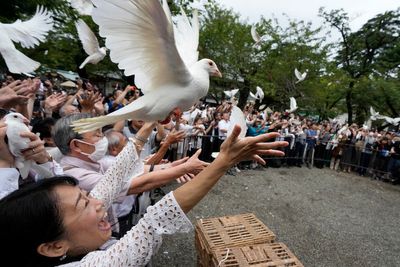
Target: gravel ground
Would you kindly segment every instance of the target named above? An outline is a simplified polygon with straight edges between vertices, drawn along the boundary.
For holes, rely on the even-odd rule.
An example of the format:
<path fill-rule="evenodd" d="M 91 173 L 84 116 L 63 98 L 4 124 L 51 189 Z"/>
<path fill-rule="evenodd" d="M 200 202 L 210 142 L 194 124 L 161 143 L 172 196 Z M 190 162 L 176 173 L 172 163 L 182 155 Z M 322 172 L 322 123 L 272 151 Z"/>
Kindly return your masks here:
<path fill-rule="evenodd" d="M 278 241 L 286 244 L 305 266 L 400 266 L 400 187 L 351 174 L 339 173 L 326 169 L 295 168 L 263 168 L 259 170 L 245 170 L 235 176 L 225 175 L 207 196 L 188 215 L 193 224 L 197 219 L 252 212 L 276 234 Z M 194 231 L 187 234 L 178 234 L 165 237 L 163 245 L 153 261 L 153 266 L 196 266 L 196 250 L 194 246 Z M 171 191 L 175 186 L 168 186 L 164 191 Z"/>

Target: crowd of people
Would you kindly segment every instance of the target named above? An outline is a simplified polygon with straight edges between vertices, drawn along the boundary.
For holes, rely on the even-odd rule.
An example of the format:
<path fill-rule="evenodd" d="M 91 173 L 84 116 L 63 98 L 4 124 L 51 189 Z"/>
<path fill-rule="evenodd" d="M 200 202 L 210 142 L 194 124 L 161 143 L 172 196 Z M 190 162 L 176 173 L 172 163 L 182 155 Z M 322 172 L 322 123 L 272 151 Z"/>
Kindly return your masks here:
<path fill-rule="evenodd" d="M 108 127 L 79 134 L 72 130 L 71 123 L 77 120 L 105 114 L 121 108 L 141 96 L 140 90 L 129 85 L 122 89 L 116 88 L 112 95 L 104 97 L 98 88 L 87 81 L 78 80 L 76 90 L 70 91 L 55 87 L 50 79 L 42 78 L 15 79 L 12 75 L 6 75 L 0 89 L 1 120 L 0 125 L 0 223 L 2 242 L 0 253 L 3 260 L 16 266 L 150 266 L 152 257 L 160 246 L 162 235 L 191 230 L 191 224 L 185 214 L 193 208 L 231 167 L 244 160 L 254 160 L 264 165 L 263 156 L 283 156 L 283 152 L 276 149 L 286 146 L 286 142 L 274 141 L 278 133 L 265 134 L 254 138 L 239 139 L 240 127 L 236 127 L 223 144 L 219 144 L 219 156 L 211 163 L 199 159 L 201 150 L 193 151 L 189 157 L 182 154 L 179 145 L 185 137 L 185 131 L 179 127 L 181 114 L 171 115 L 171 122 L 166 124 L 136 120 L 119 121 Z M 174 181 L 183 184 L 166 195 L 160 187 Z M 21 171 L 30 166 L 27 173 Z"/>
<path fill-rule="evenodd" d="M 377 131 L 364 126 L 342 124 L 335 120 L 318 122 L 290 113 L 256 109 L 254 103 L 248 102 L 243 110 L 247 126 L 247 138 L 239 139 L 240 128 L 232 125 L 230 114 L 232 106 L 236 104 L 234 99 L 223 100 L 221 104 L 215 106 L 200 102 L 187 111 L 171 114 L 169 122 L 145 122 L 138 120 L 119 121 L 102 129 L 81 134 L 74 132 L 70 125 L 77 120 L 110 113 L 123 107 L 142 96 L 141 90 L 130 84 L 123 88 L 116 87 L 112 94 L 103 96 L 100 89 L 88 81 L 77 80 L 77 89 L 68 92 L 54 86 L 50 78 L 27 78 L 19 80 L 10 75 L 5 75 L 0 91 L 0 110 L 2 119 L 0 123 L 0 170 L 2 177 L 0 184 L 0 223 L 3 238 L 2 257 L 16 262 L 16 266 L 51 266 L 67 264 L 71 266 L 108 266 L 142 266 L 148 264 L 161 242 L 161 235 L 190 230 L 190 223 L 185 214 L 202 199 L 225 172 L 233 174 L 247 168 L 258 168 L 266 163 L 272 167 L 288 166 L 329 167 L 335 171 L 355 172 L 378 179 L 386 179 L 395 183 L 399 181 L 400 153 L 400 138 L 397 133 L 389 131 Z M 7 135 L 7 118 L 16 112 L 22 114 L 26 119 L 31 131 L 20 133 L 19 137 Z M 21 157 L 39 167 L 30 169 L 27 177 L 22 177 L 15 163 L 17 157 Z M 28 140 L 25 148 L 18 155 L 11 152 L 7 143 L 14 138 L 21 138 L 21 142 Z M 183 184 L 169 194 L 163 193 L 162 186 L 174 181 Z M 17 257 L 22 250 L 24 257 Z"/>

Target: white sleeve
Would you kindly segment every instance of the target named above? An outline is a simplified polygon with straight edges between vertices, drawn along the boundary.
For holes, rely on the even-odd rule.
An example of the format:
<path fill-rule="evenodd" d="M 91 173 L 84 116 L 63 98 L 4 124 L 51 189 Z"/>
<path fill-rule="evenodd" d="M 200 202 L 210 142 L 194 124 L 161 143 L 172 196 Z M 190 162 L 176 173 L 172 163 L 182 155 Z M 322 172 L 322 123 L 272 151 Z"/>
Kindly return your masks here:
<path fill-rule="evenodd" d="M 144 266 L 158 249 L 161 244 L 161 234 L 172 234 L 178 232 L 187 232 L 192 229 L 192 225 L 178 204 L 172 192 L 170 192 L 153 206 L 148 207 L 147 212 L 141 220 L 116 243 L 104 251 L 94 251 L 85 256 L 80 262 L 81 267 L 106 267 Z"/>
<path fill-rule="evenodd" d="M 1 199 L 19 188 L 19 177 L 20 175 L 17 169 L 13 168 L 0 168 L 0 175 L 1 179 L 0 186 L 0 199 Z"/>
<path fill-rule="evenodd" d="M 130 140 L 125 147 L 119 154 L 116 158 L 115 162 L 109 167 L 104 176 L 96 185 L 90 193 L 95 198 L 103 200 L 107 209 L 108 209 L 114 200 L 121 195 L 125 195 L 130 185 L 130 179 L 126 179 L 132 177 L 135 172 L 135 169 L 140 168 L 140 159 L 137 153 L 136 148 L 133 141 Z"/>

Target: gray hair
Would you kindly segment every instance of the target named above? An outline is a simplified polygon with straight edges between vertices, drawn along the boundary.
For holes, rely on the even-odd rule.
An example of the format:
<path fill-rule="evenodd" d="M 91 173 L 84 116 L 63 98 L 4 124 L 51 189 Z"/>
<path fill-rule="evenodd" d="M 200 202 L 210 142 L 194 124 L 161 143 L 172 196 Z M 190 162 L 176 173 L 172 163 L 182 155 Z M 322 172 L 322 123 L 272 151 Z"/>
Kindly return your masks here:
<path fill-rule="evenodd" d="M 118 135 L 114 134 L 117 133 L 121 133 L 113 129 L 109 129 L 104 132 L 104 134 L 106 137 L 108 141 L 108 150 L 112 149 L 113 147 L 118 145 L 121 141 Z"/>
<path fill-rule="evenodd" d="M 53 129 L 53 138 L 55 143 L 60 150 L 63 155 L 67 155 L 71 152 L 70 148 L 70 144 L 71 140 L 76 139 L 82 139 L 82 136 L 74 131 L 70 125 L 73 122 L 80 119 L 93 117 L 92 115 L 87 113 L 79 113 L 75 114 L 71 114 L 61 118 L 56 123 Z"/>

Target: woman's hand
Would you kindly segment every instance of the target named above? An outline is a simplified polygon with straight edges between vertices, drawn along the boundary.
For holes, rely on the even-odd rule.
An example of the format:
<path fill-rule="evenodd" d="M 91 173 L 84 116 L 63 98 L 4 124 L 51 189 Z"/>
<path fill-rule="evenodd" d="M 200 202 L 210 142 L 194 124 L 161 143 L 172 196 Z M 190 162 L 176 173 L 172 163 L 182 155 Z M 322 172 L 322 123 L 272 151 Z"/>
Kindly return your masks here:
<path fill-rule="evenodd" d="M 44 146 L 44 141 L 43 141 L 35 134 L 31 132 L 24 132 L 19 135 L 24 138 L 28 138 L 32 141 L 28 144 L 28 148 L 21 152 L 26 160 L 31 160 L 41 164 L 48 162 L 50 157 Z"/>
<path fill-rule="evenodd" d="M 5 142 L 6 131 L 7 129 L 7 124 L 3 122 L 0 122 L 0 168 L 9 168 L 14 166 L 14 158 L 10 152 L 8 146 Z"/>
<path fill-rule="evenodd" d="M 206 167 L 210 164 L 198 159 L 199 156 L 201 152 L 201 149 L 198 149 L 195 154 L 190 157 L 184 164 L 185 164 L 185 167 L 186 173 L 190 173 L 195 175 L 199 173 Z"/>
<path fill-rule="evenodd" d="M 284 152 L 275 149 L 282 147 L 286 147 L 289 142 L 283 141 L 265 142 L 280 136 L 278 133 L 270 133 L 264 134 L 254 137 L 248 137 L 240 139 L 238 137 L 241 130 L 239 125 L 235 125 L 231 135 L 227 138 L 221 146 L 219 155 L 217 157 L 230 167 L 241 161 L 248 160 L 254 160 L 261 164 L 265 165 L 265 161 L 259 155 L 278 156 L 284 156 Z"/>

